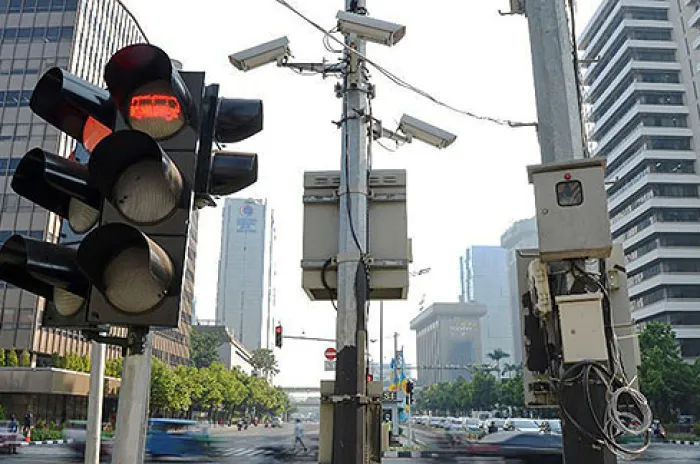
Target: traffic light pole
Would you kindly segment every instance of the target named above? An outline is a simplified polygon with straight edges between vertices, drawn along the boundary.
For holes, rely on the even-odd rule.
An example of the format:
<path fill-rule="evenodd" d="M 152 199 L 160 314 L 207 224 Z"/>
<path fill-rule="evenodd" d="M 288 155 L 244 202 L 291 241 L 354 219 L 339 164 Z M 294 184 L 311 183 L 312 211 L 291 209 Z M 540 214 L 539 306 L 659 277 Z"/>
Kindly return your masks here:
<path fill-rule="evenodd" d="M 106 345 L 94 340 L 91 344 L 90 387 L 88 405 L 88 421 L 86 435 L 85 464 L 99 464 L 100 460 L 101 436 L 102 416 L 104 384 Z"/>
<path fill-rule="evenodd" d="M 574 51 L 570 35 L 565 2 L 546 0 L 525 0 L 525 13 L 528 19 L 538 119 L 538 136 L 541 153 L 541 159 L 544 164 L 584 158 L 585 150 L 581 111 L 579 105 L 579 93 L 574 62 Z M 606 448 L 592 443 L 573 422 L 562 416 L 564 463 L 569 464 L 611 464 L 617 462 L 615 455 Z M 580 401 L 583 388 L 580 382 L 567 388 L 569 400 L 558 399 L 567 405 L 572 415 L 581 427 L 587 430 L 596 430 L 595 420 L 584 403 Z M 607 408 L 603 385 L 590 386 L 596 409 L 601 412 Z"/>
<path fill-rule="evenodd" d="M 128 337 L 131 346 L 126 349 L 123 359 L 122 378 L 120 389 L 112 464 L 143 464 L 145 451 L 146 429 L 146 423 L 150 392 L 151 348 L 151 336 L 148 332 L 148 328 L 130 328 Z"/>
<path fill-rule="evenodd" d="M 332 462 L 336 464 L 357 464 L 365 461 L 365 410 L 363 398 L 366 394 L 365 363 L 366 327 L 366 304 L 368 296 L 368 281 L 367 270 L 363 261 L 368 250 L 367 243 L 368 187 L 367 124 L 365 117 L 368 94 L 364 62 L 356 54 L 346 51 L 345 55 L 349 65 L 343 83 L 342 140 L 340 200 L 338 250 L 337 262 L 338 300 L 336 335 L 337 357 L 334 389 L 335 399 Z M 366 50 L 366 42 L 353 35 L 347 35 L 345 41 L 348 47 L 364 55 Z M 355 12 L 365 7 L 365 0 L 345 0 L 345 10 Z"/>

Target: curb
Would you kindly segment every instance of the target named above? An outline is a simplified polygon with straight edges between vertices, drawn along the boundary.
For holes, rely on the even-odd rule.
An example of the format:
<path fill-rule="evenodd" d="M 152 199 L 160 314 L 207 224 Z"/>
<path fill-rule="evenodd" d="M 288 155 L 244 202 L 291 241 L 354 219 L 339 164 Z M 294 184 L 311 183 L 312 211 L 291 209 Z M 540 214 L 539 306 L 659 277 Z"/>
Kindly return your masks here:
<path fill-rule="evenodd" d="M 72 443 L 72 440 L 44 440 L 46 441 L 41 441 L 21 442 L 22 447 L 23 446 L 29 446 L 52 445 L 59 445 Z"/>
<path fill-rule="evenodd" d="M 665 440 L 664 443 L 695 446 L 700 446 L 700 441 L 677 440 Z"/>
<path fill-rule="evenodd" d="M 430 452 L 412 451 L 387 451 L 382 454 L 382 457 L 387 458 L 429 458 L 438 457 L 438 454 Z"/>

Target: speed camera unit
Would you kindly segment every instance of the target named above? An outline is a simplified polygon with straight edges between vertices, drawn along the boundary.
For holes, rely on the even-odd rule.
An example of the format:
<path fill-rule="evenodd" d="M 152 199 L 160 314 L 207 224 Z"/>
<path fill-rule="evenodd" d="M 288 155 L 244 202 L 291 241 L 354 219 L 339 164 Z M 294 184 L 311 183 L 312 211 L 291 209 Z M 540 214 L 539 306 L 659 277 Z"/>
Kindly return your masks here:
<path fill-rule="evenodd" d="M 605 160 L 597 158 L 579 160 L 563 163 L 555 163 L 527 167 L 529 182 L 534 184 L 537 227 L 541 257 L 542 261 L 555 261 L 569 259 L 604 258 L 610 256 L 612 244 L 604 180 Z"/>

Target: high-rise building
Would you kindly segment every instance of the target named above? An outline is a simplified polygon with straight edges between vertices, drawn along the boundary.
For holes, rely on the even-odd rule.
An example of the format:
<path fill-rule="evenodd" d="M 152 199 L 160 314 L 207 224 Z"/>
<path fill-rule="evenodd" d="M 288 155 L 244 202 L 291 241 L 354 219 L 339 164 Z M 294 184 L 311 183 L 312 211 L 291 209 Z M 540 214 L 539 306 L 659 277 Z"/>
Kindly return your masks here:
<path fill-rule="evenodd" d="M 501 247 L 506 250 L 506 264 L 508 275 L 510 298 L 510 308 L 512 324 L 512 331 L 514 343 L 514 351 L 512 355 L 513 364 L 522 364 L 522 323 L 520 315 L 520 298 L 518 284 L 516 257 L 517 250 L 530 249 L 536 249 L 538 245 L 537 225 L 535 218 L 521 220 L 516 222 L 501 235 Z"/>
<path fill-rule="evenodd" d="M 455 380 L 460 376 L 469 379 L 471 375 L 468 366 L 476 364 L 480 364 L 482 359 L 480 318 L 486 313 L 486 307 L 477 303 L 467 302 L 457 303 L 435 303 L 419 313 L 410 323 L 410 327 L 416 334 L 417 382 L 418 386 L 427 386 L 437 383 Z"/>
<path fill-rule="evenodd" d="M 247 349 L 251 351 L 262 347 L 262 338 L 264 295 L 265 245 L 266 227 L 266 200 L 248 199 L 226 199 L 223 214 L 216 315 L 216 321 L 230 329 L 236 339 L 240 340 Z"/>
<path fill-rule="evenodd" d="M 700 178 L 697 169 L 700 128 L 700 102 L 698 95 L 700 64 L 700 13 L 698 0 L 671 1 L 603 0 L 581 35 L 579 43 L 584 59 L 594 61 L 584 72 L 583 81 L 587 87 L 588 121 L 592 126 L 590 136 L 594 144 L 594 155 L 607 158 L 608 203 L 613 240 L 622 243 L 626 256 L 632 314 L 638 324 L 656 320 L 673 324 L 684 358 L 700 357 Z"/>
<path fill-rule="evenodd" d="M 510 291 L 507 265 L 506 250 L 497 246 L 472 246 L 466 250 L 465 256 L 460 257 L 460 273 L 462 281 L 462 293 L 460 297 L 460 302 L 476 302 L 486 307 L 486 314 L 481 321 L 481 355 L 483 364 L 492 362 L 488 355 L 499 348 L 509 355 L 508 362 L 513 359 L 515 348 L 512 327 L 512 313 L 510 307 Z"/>
<path fill-rule="evenodd" d="M 58 66 L 96 85 L 104 86 L 102 73 L 107 62 L 113 53 L 126 45 L 148 41 L 137 21 L 119 0 L 8 0 L 0 2 L 0 147 L 0 244 L 15 233 L 56 242 L 62 237 L 64 242 L 73 237 L 53 214 L 14 193 L 10 185 L 13 174 L 21 158 L 32 148 L 39 147 L 67 157 L 76 149 L 76 159 L 87 154 L 74 141 L 32 113 L 29 107 L 30 96 L 40 76 L 51 67 Z M 40 298 L 0 281 L 0 349 L 13 348 L 30 351 L 38 365 L 51 365 L 51 353 L 85 355 L 91 346 L 77 332 L 41 328 L 41 319 L 44 303 Z M 188 355 L 190 307 L 183 309 L 183 318 L 188 323 L 179 329 L 157 334 L 154 338 L 154 354 L 172 363 L 187 361 Z M 120 348 L 109 347 L 108 356 L 119 356 Z M 193 274 L 188 271 L 187 279 L 193 279 Z"/>

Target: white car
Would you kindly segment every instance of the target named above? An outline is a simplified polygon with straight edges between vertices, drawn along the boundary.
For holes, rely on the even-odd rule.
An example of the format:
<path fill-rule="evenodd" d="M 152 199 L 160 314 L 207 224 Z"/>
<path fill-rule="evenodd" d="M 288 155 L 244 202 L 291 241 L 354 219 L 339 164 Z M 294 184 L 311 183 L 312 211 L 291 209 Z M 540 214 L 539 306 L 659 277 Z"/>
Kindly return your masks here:
<path fill-rule="evenodd" d="M 504 426 L 504 430 L 512 430 L 526 432 L 540 432 L 540 425 L 536 420 L 524 418 L 512 418 L 506 420 Z"/>

